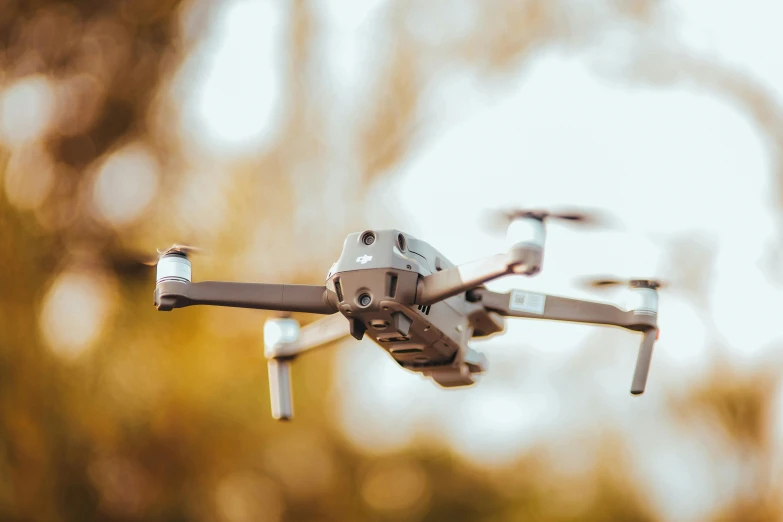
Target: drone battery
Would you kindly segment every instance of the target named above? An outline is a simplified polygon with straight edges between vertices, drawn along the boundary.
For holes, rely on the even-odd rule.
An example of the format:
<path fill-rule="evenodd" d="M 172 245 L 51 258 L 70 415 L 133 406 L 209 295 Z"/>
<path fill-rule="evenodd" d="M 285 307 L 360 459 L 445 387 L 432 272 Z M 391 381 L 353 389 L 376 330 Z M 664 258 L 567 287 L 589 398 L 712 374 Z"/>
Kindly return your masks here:
<path fill-rule="evenodd" d="M 192 279 L 192 270 L 190 261 L 183 254 L 167 254 L 160 259 L 157 265 L 157 283 L 164 281 L 174 281 L 190 283 Z"/>

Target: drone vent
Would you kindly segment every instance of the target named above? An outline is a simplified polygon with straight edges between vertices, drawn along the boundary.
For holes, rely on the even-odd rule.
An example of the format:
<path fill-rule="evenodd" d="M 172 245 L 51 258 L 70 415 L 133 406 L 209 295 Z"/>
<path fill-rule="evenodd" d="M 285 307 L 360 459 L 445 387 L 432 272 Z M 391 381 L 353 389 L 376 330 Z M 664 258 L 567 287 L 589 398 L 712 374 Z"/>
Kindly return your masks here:
<path fill-rule="evenodd" d="M 397 288 L 397 284 L 398 278 L 396 274 L 389 274 L 388 285 L 388 297 L 393 298 L 395 297 Z"/>
<path fill-rule="evenodd" d="M 429 315 L 430 310 L 431 306 L 429 305 L 424 306 L 420 305 L 418 306 L 418 310 L 422 312 L 426 315 Z"/>
<path fill-rule="evenodd" d="M 335 289 L 338 299 L 338 301 L 342 303 L 344 299 L 340 281 L 339 278 L 335 278 L 334 283 Z"/>

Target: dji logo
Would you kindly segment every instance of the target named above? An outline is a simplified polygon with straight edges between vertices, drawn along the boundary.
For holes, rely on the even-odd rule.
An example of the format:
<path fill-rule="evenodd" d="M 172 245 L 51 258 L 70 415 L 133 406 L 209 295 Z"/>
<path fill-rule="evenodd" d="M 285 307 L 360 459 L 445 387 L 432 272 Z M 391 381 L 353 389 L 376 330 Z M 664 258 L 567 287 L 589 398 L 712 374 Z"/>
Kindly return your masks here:
<path fill-rule="evenodd" d="M 357 262 L 361 264 L 364 264 L 372 260 L 372 256 L 364 255 L 357 258 L 356 261 Z"/>

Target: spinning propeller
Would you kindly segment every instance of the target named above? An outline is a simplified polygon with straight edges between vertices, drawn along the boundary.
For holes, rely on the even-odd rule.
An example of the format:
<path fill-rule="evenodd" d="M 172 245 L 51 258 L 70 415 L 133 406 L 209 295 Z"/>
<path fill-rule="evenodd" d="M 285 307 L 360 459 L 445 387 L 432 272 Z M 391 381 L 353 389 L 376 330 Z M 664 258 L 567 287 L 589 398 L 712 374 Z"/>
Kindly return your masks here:
<path fill-rule="evenodd" d="M 608 277 L 601 277 L 597 278 L 590 278 L 582 280 L 580 286 L 599 289 L 610 287 L 622 286 L 632 288 L 644 288 L 659 289 L 666 288 L 670 285 L 664 281 L 653 279 L 638 278 L 630 279 L 615 279 Z"/>
<path fill-rule="evenodd" d="M 181 244 L 174 244 L 165 249 L 156 249 L 157 255 L 135 255 L 143 265 L 153 266 L 157 265 L 161 258 L 170 254 L 180 254 L 184 256 L 188 256 L 192 254 L 199 254 L 204 253 L 203 249 L 197 247 Z"/>
<path fill-rule="evenodd" d="M 175 244 L 164 250 L 157 249 L 160 258 L 161 257 L 170 254 L 184 254 L 182 255 L 199 254 L 204 253 L 204 250 L 198 247 L 191 246 L 182 244 Z"/>
<path fill-rule="evenodd" d="M 533 209 L 512 208 L 486 212 L 484 221 L 489 228 L 496 230 L 500 230 L 517 220 L 528 218 L 534 219 L 543 222 L 550 219 L 578 223 L 582 225 L 594 226 L 605 225 L 610 221 L 599 212 L 592 210 L 579 210 L 575 209 L 556 211 L 550 211 L 539 209 Z"/>
<path fill-rule="evenodd" d="M 510 209 L 491 211 L 486 214 L 485 222 L 488 227 L 495 230 L 506 227 L 506 243 L 508 255 L 508 261 L 513 265 L 512 272 L 518 274 L 532 276 L 540 272 L 543 264 L 543 253 L 546 241 L 546 222 L 551 219 L 575 223 L 582 225 L 595 226 L 609 221 L 597 212 L 573 210 L 563 211 L 551 211 L 536 209 L 523 209 L 515 208 Z"/>
<path fill-rule="evenodd" d="M 116 243 L 107 243 L 100 254 L 101 262 L 111 268 L 115 273 L 124 277 L 137 278 L 147 277 L 150 267 L 155 267 L 165 255 L 184 258 L 191 254 L 202 253 L 203 249 L 181 244 L 175 244 L 164 250 L 159 249 L 154 254 L 134 248 L 129 248 Z M 94 257 L 94 252 L 89 254 Z"/>

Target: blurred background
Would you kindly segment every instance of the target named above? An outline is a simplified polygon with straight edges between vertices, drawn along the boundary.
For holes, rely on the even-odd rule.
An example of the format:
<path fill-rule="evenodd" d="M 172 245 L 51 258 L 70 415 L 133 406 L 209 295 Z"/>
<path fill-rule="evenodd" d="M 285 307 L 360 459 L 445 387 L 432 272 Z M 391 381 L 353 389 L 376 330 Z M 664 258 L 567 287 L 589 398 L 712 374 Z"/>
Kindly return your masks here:
<path fill-rule="evenodd" d="M 773 0 L 672 2 L 649 0 L 429 0 L 3 0 L 0 10 L 0 519 L 11 521 L 519 521 L 783 521 L 783 350 L 783 243 L 783 67 L 782 6 Z M 321 284 L 347 233 L 374 227 L 398 228 L 430 242 L 457 264 L 503 250 L 503 239 L 481 228 L 485 211 L 510 206 L 594 207 L 617 217 L 612 227 L 587 231 L 552 224 L 544 272 L 534 279 L 512 277 L 488 286 L 501 291 L 516 287 L 581 298 L 617 301 L 620 295 L 585 291 L 573 282 L 588 275 L 663 277 L 673 284 L 661 294 L 660 335 L 645 396 L 628 395 L 639 337 L 621 330 L 521 320 L 508 323 L 508 335 L 474 344 L 489 358 L 490 372 L 472 389 L 447 391 L 402 370 L 372 342 L 345 341 L 305 356 L 294 364 L 295 421 L 282 425 L 271 420 L 262 334 L 264 312 L 198 307 L 161 315 L 153 308 L 154 268 L 138 264 L 138 255 L 179 242 L 195 243 L 211 253 L 194 259 L 194 278 Z"/>

